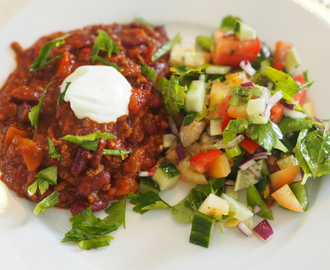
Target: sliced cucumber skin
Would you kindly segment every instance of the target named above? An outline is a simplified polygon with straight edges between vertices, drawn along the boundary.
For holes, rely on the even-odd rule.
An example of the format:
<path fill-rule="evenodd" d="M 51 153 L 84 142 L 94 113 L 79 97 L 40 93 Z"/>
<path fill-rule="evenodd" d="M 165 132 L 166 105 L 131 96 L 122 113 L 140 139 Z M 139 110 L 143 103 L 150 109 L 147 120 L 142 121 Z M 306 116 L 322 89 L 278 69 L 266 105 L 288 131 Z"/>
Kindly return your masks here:
<path fill-rule="evenodd" d="M 169 163 L 161 165 L 157 168 L 163 169 L 162 170 L 168 179 L 169 178 L 170 178 L 180 175 L 180 171 L 177 168 L 173 163 Z"/>
<path fill-rule="evenodd" d="M 187 97 L 185 102 L 184 109 L 187 112 L 202 112 L 203 110 L 205 94 L 205 85 L 204 81 L 199 80 L 195 80 L 193 81 L 192 81 L 186 94 Z"/>
<path fill-rule="evenodd" d="M 159 194 L 160 190 L 159 186 L 155 181 L 148 177 L 143 177 L 145 178 L 141 178 L 139 186 L 139 192 L 142 193 L 149 191 L 152 191 Z"/>
<path fill-rule="evenodd" d="M 192 225 L 189 242 L 203 247 L 208 248 L 210 239 L 212 234 L 214 223 L 214 218 L 207 215 L 203 213 L 196 211 L 193 218 Z"/>
<path fill-rule="evenodd" d="M 159 186 L 161 191 L 169 189 L 174 187 L 180 176 L 180 172 L 177 168 L 173 163 L 169 163 L 161 165 L 156 169 L 156 170 L 152 177 L 152 181 L 153 179 Z"/>

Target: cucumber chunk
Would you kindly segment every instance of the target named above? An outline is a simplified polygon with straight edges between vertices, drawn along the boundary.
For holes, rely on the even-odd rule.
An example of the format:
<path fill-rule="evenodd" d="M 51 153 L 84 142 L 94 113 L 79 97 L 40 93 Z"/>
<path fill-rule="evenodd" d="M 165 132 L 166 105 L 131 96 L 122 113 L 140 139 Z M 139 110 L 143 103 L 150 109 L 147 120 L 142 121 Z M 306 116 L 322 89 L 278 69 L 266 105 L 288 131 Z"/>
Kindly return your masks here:
<path fill-rule="evenodd" d="M 185 111 L 190 112 L 202 112 L 203 110 L 205 95 L 205 85 L 204 81 L 200 80 L 196 80 L 192 81 L 188 90 L 186 93 L 187 98 L 184 107 Z"/>
<path fill-rule="evenodd" d="M 285 69 L 289 75 L 293 76 L 296 74 L 294 74 L 297 68 L 300 64 L 300 59 L 298 54 L 294 47 L 292 47 L 287 53 L 286 57 L 285 58 Z"/>
<path fill-rule="evenodd" d="M 205 68 L 205 72 L 208 74 L 226 74 L 230 72 L 231 68 L 230 66 L 218 65 L 209 65 L 209 66 Z"/>
<path fill-rule="evenodd" d="M 244 221 L 252 217 L 253 215 L 252 211 L 249 210 L 246 205 L 231 197 L 224 193 L 223 194 L 222 192 L 221 197 L 229 203 L 229 211 L 233 211 L 236 213 L 234 217 L 235 218 L 241 221 Z"/>
<path fill-rule="evenodd" d="M 213 233 L 215 221 L 214 218 L 198 211 L 196 211 L 193 218 L 192 225 L 189 242 L 203 247 L 208 248 L 210 239 Z"/>
<path fill-rule="evenodd" d="M 139 186 L 139 192 L 142 193 L 149 191 L 152 191 L 156 193 L 159 193 L 160 189 L 159 185 L 153 180 L 151 178 L 147 177 L 142 177 L 144 178 L 141 178 Z"/>
<path fill-rule="evenodd" d="M 290 155 L 281 159 L 277 160 L 277 163 L 280 168 L 281 169 L 285 169 L 285 168 L 297 165 L 299 165 L 298 160 L 292 155 Z"/>
<path fill-rule="evenodd" d="M 247 25 L 239 21 L 236 21 L 235 27 L 235 31 L 234 31 L 237 38 L 241 41 L 256 39 L 256 32 L 254 29 Z"/>
<path fill-rule="evenodd" d="M 264 114 L 266 107 L 266 100 L 263 98 L 259 98 L 255 99 L 251 99 L 247 104 L 246 112 L 248 116 L 251 123 L 256 124 L 265 124 L 267 123 L 269 119 L 269 115 L 264 115 Z"/>
<path fill-rule="evenodd" d="M 152 177 L 152 178 L 159 186 L 161 191 L 169 189 L 174 187 L 180 176 L 180 173 L 176 166 L 172 163 L 168 163 L 166 164 L 160 165 L 156 170 Z"/>
<path fill-rule="evenodd" d="M 204 201 L 199 208 L 198 211 L 210 216 L 212 216 L 216 218 L 221 218 L 223 214 L 224 215 L 228 215 L 229 210 L 229 206 L 228 202 L 218 196 L 211 193 Z"/>
<path fill-rule="evenodd" d="M 164 134 L 163 137 L 163 147 L 166 148 L 170 148 L 177 139 L 177 137 L 175 135 L 171 134 Z"/>
<path fill-rule="evenodd" d="M 222 118 L 216 119 L 212 118 L 211 120 L 210 118 L 210 136 L 214 136 L 221 135 L 223 134 L 222 125 L 223 120 Z"/>

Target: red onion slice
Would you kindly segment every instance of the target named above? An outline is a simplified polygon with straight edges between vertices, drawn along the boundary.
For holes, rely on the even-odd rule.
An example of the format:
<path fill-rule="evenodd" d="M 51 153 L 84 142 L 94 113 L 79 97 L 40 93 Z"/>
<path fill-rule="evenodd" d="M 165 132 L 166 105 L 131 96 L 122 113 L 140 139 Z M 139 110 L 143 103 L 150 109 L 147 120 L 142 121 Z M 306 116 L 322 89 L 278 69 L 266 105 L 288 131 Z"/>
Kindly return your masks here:
<path fill-rule="evenodd" d="M 186 158 L 187 154 L 186 156 L 186 152 L 184 146 L 181 144 L 177 146 L 176 149 L 175 148 L 178 158 L 179 162 Z"/>
<path fill-rule="evenodd" d="M 258 152 L 253 155 L 255 157 L 267 155 L 270 156 L 271 154 L 271 152 L 268 152 L 264 151 L 262 152 Z"/>
<path fill-rule="evenodd" d="M 245 170 L 249 168 L 251 166 L 257 162 L 253 159 L 249 158 L 245 160 L 239 164 L 238 163 L 238 167 L 242 170 Z"/>
<path fill-rule="evenodd" d="M 268 105 L 269 103 L 273 104 L 273 106 L 283 98 L 283 94 L 279 91 L 278 91 L 268 99 Z"/>
<path fill-rule="evenodd" d="M 140 177 L 148 177 L 149 176 L 149 172 L 147 171 L 140 171 L 138 175 Z"/>
<path fill-rule="evenodd" d="M 267 159 L 268 157 L 268 155 L 258 155 L 260 156 L 256 156 L 252 157 L 252 159 L 257 160 L 263 159 Z"/>
<path fill-rule="evenodd" d="M 312 119 L 316 122 L 323 124 L 323 126 L 313 125 L 318 129 L 324 130 L 325 128 L 323 122 L 319 119 L 317 117 L 313 116 Z"/>
<path fill-rule="evenodd" d="M 231 180 L 228 180 L 224 182 L 224 186 L 234 186 L 235 185 L 235 181 Z"/>
<path fill-rule="evenodd" d="M 242 83 L 241 86 L 244 87 L 254 87 L 254 83 L 252 82 L 244 82 L 246 83 Z"/>
<path fill-rule="evenodd" d="M 248 169 L 252 174 L 258 178 L 261 178 L 262 177 L 261 173 L 257 171 L 251 166 L 249 167 L 248 168 Z"/>
<path fill-rule="evenodd" d="M 172 117 L 170 115 L 168 118 L 169 124 L 169 128 L 172 134 L 178 137 L 179 137 L 179 133 L 176 125 Z"/>
<path fill-rule="evenodd" d="M 264 219 L 257 225 L 253 228 L 253 231 L 264 240 L 268 240 L 273 233 L 272 227 L 270 225 L 266 219 Z"/>
<path fill-rule="evenodd" d="M 226 31 L 223 35 L 225 37 L 229 36 L 234 35 L 234 32 L 231 30 Z"/>
<path fill-rule="evenodd" d="M 289 109 L 292 110 L 294 109 L 296 105 L 294 104 L 290 104 L 286 102 L 282 105 L 284 105 L 284 107 Z"/>
<path fill-rule="evenodd" d="M 261 42 L 261 48 L 263 52 L 265 57 L 268 58 L 271 56 L 270 50 L 269 49 L 265 42 Z"/>
<path fill-rule="evenodd" d="M 321 123 L 325 124 L 324 125 L 324 129 L 328 131 L 330 130 L 329 123 L 330 125 L 329 121 L 325 121 Z"/>
<path fill-rule="evenodd" d="M 253 212 L 254 216 L 255 215 L 261 212 L 262 211 L 262 207 L 259 205 L 254 205 Z"/>
<path fill-rule="evenodd" d="M 250 76 L 254 76 L 256 72 L 257 71 L 253 68 L 248 60 L 244 60 L 240 62 L 239 66 Z"/>
<path fill-rule="evenodd" d="M 247 226 L 244 222 L 239 222 L 237 226 L 240 231 L 247 237 L 253 235 L 253 233 Z"/>
<path fill-rule="evenodd" d="M 149 170 L 148 171 L 149 176 L 152 176 L 155 172 L 159 165 L 158 161 L 153 167 Z"/>

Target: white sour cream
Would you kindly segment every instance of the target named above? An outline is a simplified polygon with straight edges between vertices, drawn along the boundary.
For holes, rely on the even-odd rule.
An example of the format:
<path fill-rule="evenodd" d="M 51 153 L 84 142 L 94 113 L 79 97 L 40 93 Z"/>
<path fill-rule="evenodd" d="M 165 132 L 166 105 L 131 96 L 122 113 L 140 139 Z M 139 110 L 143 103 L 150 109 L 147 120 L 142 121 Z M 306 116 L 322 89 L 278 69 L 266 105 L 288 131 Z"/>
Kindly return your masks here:
<path fill-rule="evenodd" d="M 109 66 L 80 66 L 62 82 L 61 89 L 60 88 L 62 94 L 66 87 L 66 82 L 71 82 L 64 97 L 64 101 L 69 102 L 72 109 L 77 117 L 80 119 L 87 117 L 98 123 L 116 122 L 117 118 L 123 115 L 128 115 L 128 106 L 130 99 L 132 87 L 123 75 L 114 68 Z"/>

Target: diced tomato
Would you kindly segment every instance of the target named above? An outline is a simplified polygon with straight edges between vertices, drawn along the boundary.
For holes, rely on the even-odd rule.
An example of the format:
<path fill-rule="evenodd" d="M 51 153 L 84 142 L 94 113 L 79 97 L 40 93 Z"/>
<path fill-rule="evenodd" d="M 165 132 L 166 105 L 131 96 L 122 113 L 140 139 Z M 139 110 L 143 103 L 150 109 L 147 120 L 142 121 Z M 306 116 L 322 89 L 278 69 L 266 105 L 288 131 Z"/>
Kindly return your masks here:
<path fill-rule="evenodd" d="M 272 108 L 270 112 L 271 112 L 270 119 L 274 124 L 275 122 L 275 124 L 280 122 L 282 118 L 284 109 L 283 105 L 281 103 L 277 102 Z"/>
<path fill-rule="evenodd" d="M 228 104 L 232 96 L 231 95 L 227 97 L 222 99 L 220 103 L 219 103 L 217 108 L 216 111 L 218 113 L 218 117 L 216 118 L 222 118 L 223 120 L 221 123 L 221 129 L 224 130 L 228 124 L 230 120 L 234 119 L 228 115 L 229 104 L 228 106 Z"/>
<path fill-rule="evenodd" d="M 204 151 L 190 158 L 190 162 L 192 167 L 197 171 L 200 173 L 203 173 L 209 170 L 210 167 L 213 162 L 218 159 L 218 158 L 222 152 L 221 150 L 214 149 L 209 151 Z"/>
<path fill-rule="evenodd" d="M 17 135 L 24 138 L 27 137 L 28 133 L 26 130 L 21 130 L 14 127 L 10 127 L 7 132 L 5 140 L 5 150 L 6 152 L 8 148 L 12 142 L 13 137 Z"/>
<path fill-rule="evenodd" d="M 283 41 L 278 41 L 275 46 L 275 49 L 273 57 L 273 68 L 277 69 L 278 70 L 282 70 L 284 67 L 285 59 L 288 51 L 292 48 L 293 44 Z"/>
<path fill-rule="evenodd" d="M 214 31 L 215 52 L 211 52 L 211 58 L 215 64 L 228 65 L 234 67 L 239 67 L 240 62 L 244 60 L 251 62 L 258 56 L 260 49 L 260 41 L 258 38 L 250 40 L 241 41 L 235 36 L 231 36 L 223 37 L 224 31 L 220 30 Z"/>
<path fill-rule="evenodd" d="M 64 78 L 70 73 L 73 66 L 74 61 L 73 60 L 73 55 L 70 53 L 66 51 L 63 53 L 63 57 L 58 61 L 56 68 L 56 76 L 59 78 Z"/>
<path fill-rule="evenodd" d="M 296 166 L 291 166 L 271 174 L 270 177 L 271 182 L 272 186 L 272 189 L 275 191 L 285 185 L 285 184 L 290 185 L 296 178 L 300 169 L 300 166 L 298 165 L 294 165 Z"/>
<path fill-rule="evenodd" d="M 305 84 L 305 80 L 303 74 L 301 74 L 297 75 L 297 76 L 293 78 L 296 83 L 300 83 L 301 85 Z"/>
<path fill-rule="evenodd" d="M 241 106 L 229 106 L 228 111 L 228 115 L 231 117 L 235 118 L 239 118 L 249 120 L 248 117 L 246 110 L 247 105 L 243 105 Z"/>
<path fill-rule="evenodd" d="M 265 203 L 269 208 L 273 206 L 276 201 L 274 200 L 264 200 Z"/>
<path fill-rule="evenodd" d="M 277 202 L 286 208 L 293 211 L 300 212 L 304 212 L 303 208 L 302 207 L 294 194 L 290 188 L 286 183 L 285 185 L 270 195 L 277 201 Z"/>
<path fill-rule="evenodd" d="M 231 170 L 231 167 L 230 160 L 225 152 L 223 152 L 211 165 L 208 171 L 208 175 L 211 177 L 220 178 L 226 177 L 230 174 Z"/>
<path fill-rule="evenodd" d="M 293 96 L 293 99 L 299 102 L 299 104 L 302 104 L 303 103 L 306 96 L 306 90 L 301 90 Z M 302 85 L 303 84 L 305 84 L 305 80 L 303 74 L 300 74 L 298 75 L 294 78 L 293 78 L 295 82 Z"/>
<path fill-rule="evenodd" d="M 238 144 L 244 149 L 244 150 L 250 154 L 254 154 L 256 151 L 260 146 L 255 141 L 248 137 L 244 135 L 244 140 Z"/>

